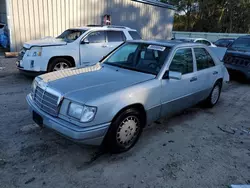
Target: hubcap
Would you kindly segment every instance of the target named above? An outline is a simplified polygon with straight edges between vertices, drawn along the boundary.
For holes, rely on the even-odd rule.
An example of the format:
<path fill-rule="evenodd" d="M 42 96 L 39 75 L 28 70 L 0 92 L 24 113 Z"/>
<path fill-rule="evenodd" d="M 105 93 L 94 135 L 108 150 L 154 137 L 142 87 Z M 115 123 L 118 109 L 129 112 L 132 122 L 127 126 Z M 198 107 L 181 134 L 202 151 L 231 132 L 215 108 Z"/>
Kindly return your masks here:
<path fill-rule="evenodd" d="M 119 127 L 117 131 L 116 138 L 117 142 L 121 145 L 125 147 L 129 147 L 132 144 L 139 132 L 139 120 L 134 116 L 130 116 L 123 120 Z"/>
<path fill-rule="evenodd" d="M 61 62 L 57 63 L 54 67 L 53 71 L 57 71 L 67 69 L 65 68 L 69 68 L 68 64 L 64 62 Z"/>
<path fill-rule="evenodd" d="M 212 104 L 214 104 L 218 101 L 220 90 L 220 89 L 218 85 L 216 86 L 215 87 L 212 92 L 211 99 Z"/>

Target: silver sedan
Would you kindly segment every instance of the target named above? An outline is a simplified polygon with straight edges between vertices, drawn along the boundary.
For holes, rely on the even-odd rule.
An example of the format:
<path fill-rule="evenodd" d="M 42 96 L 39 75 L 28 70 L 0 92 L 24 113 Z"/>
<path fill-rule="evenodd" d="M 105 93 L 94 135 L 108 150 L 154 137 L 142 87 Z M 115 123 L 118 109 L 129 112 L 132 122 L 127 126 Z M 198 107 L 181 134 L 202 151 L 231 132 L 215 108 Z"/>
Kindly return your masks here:
<path fill-rule="evenodd" d="M 112 152 L 123 152 L 128 150 L 133 147 L 138 140 L 145 126 L 153 122 L 162 117 L 169 116 L 177 112 L 201 102 L 207 106 L 212 107 L 218 102 L 220 95 L 223 81 L 229 81 L 229 76 L 225 67 L 208 47 L 202 44 L 180 43 L 172 41 L 132 41 L 124 44 L 109 54 L 99 63 L 93 66 L 89 66 L 84 68 L 75 68 L 46 74 L 36 77 L 32 85 L 32 92 L 26 97 L 35 122 L 42 127 L 47 127 L 68 138 L 85 144 L 98 145 L 103 145 Z"/>

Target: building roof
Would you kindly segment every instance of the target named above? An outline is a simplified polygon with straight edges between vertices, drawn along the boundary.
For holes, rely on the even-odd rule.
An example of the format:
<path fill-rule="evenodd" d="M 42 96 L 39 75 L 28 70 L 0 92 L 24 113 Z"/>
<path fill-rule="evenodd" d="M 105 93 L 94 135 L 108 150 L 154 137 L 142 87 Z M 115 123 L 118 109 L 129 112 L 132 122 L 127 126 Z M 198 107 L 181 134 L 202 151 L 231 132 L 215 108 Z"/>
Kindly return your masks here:
<path fill-rule="evenodd" d="M 133 1 L 142 3 L 151 5 L 164 8 L 175 10 L 176 10 L 178 9 L 174 6 L 166 3 L 159 2 L 161 1 L 153 0 L 131 0 Z"/>

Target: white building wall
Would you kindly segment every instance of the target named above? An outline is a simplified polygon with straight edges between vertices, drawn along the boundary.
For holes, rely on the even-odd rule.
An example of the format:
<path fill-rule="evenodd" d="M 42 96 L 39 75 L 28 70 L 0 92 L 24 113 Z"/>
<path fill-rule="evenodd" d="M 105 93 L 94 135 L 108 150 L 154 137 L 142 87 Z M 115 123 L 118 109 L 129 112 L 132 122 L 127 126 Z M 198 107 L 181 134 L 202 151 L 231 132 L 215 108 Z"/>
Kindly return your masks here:
<path fill-rule="evenodd" d="M 7 19 L 6 8 L 6 4 L 5 0 L 0 0 L 0 23 L 7 23 Z"/>
<path fill-rule="evenodd" d="M 41 38 L 47 36 L 57 36 L 66 29 L 73 27 L 84 26 L 90 24 L 102 24 L 103 15 L 110 14 L 112 18 L 112 25 L 122 25 L 137 29 L 142 35 L 142 37 L 146 39 L 151 38 L 158 38 L 165 39 L 170 38 L 173 25 L 173 21 L 174 11 L 172 10 L 136 2 L 129 0 L 6 0 L 8 4 L 8 11 L 9 17 L 8 22 L 10 30 L 11 51 L 19 51 L 25 41 Z"/>

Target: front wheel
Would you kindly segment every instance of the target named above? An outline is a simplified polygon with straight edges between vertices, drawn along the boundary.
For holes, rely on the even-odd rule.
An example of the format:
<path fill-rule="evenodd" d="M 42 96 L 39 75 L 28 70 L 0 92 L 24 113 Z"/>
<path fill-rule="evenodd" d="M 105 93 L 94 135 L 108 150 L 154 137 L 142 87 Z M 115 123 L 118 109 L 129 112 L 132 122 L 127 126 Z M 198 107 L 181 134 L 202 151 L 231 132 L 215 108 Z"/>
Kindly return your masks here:
<path fill-rule="evenodd" d="M 216 105 L 219 100 L 221 92 L 222 84 L 222 83 L 218 81 L 214 86 L 209 96 L 205 101 L 206 108 L 207 107 L 211 108 Z"/>
<path fill-rule="evenodd" d="M 56 58 L 49 64 L 48 71 L 49 72 L 50 72 L 62 70 L 72 67 L 72 63 L 68 60 L 64 58 Z"/>
<path fill-rule="evenodd" d="M 118 115 L 118 116 L 113 122 L 105 138 L 104 142 L 104 146 L 112 153 L 119 153 L 127 151 L 135 145 L 139 138 L 142 132 L 143 120 L 142 122 L 143 119 L 139 112 L 135 109 L 127 109 Z"/>

